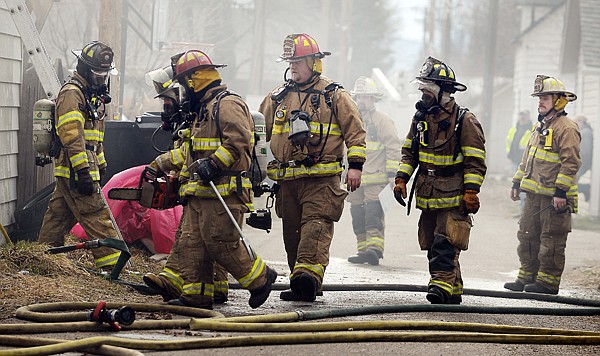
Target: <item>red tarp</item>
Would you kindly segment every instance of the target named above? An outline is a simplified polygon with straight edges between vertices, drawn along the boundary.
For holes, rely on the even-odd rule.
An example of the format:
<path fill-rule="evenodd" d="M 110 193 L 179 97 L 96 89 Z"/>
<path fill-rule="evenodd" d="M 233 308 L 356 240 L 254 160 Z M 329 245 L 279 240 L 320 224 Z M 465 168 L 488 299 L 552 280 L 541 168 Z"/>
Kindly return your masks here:
<path fill-rule="evenodd" d="M 105 197 L 123 237 L 124 241 L 129 244 L 137 240 L 144 238 L 149 238 L 153 241 L 156 253 L 162 253 L 166 254 L 170 253 L 173 244 L 175 240 L 175 235 L 182 213 L 182 206 L 177 206 L 171 209 L 161 210 L 150 209 L 143 207 L 136 201 L 113 200 L 108 198 L 108 191 L 113 188 L 137 188 L 140 180 L 140 175 L 146 166 L 142 165 L 128 169 L 114 175 L 105 185 L 101 190 Z M 80 239 L 87 240 L 87 236 L 79 222 L 70 232 Z"/>

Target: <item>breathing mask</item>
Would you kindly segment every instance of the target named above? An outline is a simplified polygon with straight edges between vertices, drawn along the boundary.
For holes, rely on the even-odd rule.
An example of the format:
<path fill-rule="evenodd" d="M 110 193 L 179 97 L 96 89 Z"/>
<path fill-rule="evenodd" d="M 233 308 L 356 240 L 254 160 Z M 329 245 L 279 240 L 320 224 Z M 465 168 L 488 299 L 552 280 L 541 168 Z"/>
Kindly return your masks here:
<path fill-rule="evenodd" d="M 310 136 L 310 117 L 308 113 L 300 110 L 293 110 L 291 113 L 292 115 L 290 119 L 290 129 L 289 138 L 295 146 L 304 146 Z"/>

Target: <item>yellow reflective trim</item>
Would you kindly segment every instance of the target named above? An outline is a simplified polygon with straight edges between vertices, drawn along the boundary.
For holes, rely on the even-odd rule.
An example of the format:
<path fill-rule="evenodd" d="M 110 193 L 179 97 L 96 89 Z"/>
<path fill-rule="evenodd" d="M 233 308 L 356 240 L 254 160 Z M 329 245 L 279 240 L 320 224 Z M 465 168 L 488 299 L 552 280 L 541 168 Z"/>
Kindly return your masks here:
<path fill-rule="evenodd" d="M 87 163 L 88 161 L 87 153 L 84 151 L 70 157 L 69 159 L 73 167 L 83 163 Z"/>
<path fill-rule="evenodd" d="M 354 157 L 365 158 L 366 160 L 366 147 L 360 146 L 352 146 L 348 148 L 348 150 L 347 154 L 348 158 Z"/>
<path fill-rule="evenodd" d="M 227 294 L 229 290 L 229 285 L 228 281 L 214 281 L 214 290 L 217 291 Z"/>
<path fill-rule="evenodd" d="M 430 286 L 433 285 L 437 286 L 444 290 L 450 294 L 454 293 L 453 292 L 453 286 L 448 283 L 438 280 L 434 279 L 430 279 L 429 284 Z"/>
<path fill-rule="evenodd" d="M 185 159 L 185 157 L 182 151 L 183 149 L 184 148 L 179 148 L 170 151 L 171 159 L 173 163 L 173 164 L 178 166 L 184 163 Z M 183 147 L 186 145 L 182 146 Z"/>
<path fill-rule="evenodd" d="M 194 181 L 189 181 L 180 188 L 180 195 L 188 195 L 202 197 L 207 197 L 216 198 L 215 192 L 213 191 L 212 187 L 207 185 L 203 185 L 202 182 Z M 236 176 L 231 176 L 229 182 L 215 185 L 221 196 L 224 197 L 231 195 L 231 192 L 235 192 L 237 188 Z M 253 186 L 252 185 L 249 178 L 242 178 L 242 187 L 249 189 Z"/>
<path fill-rule="evenodd" d="M 456 196 L 440 198 L 425 198 L 416 196 L 416 203 L 417 207 L 424 209 L 430 208 L 431 209 L 441 209 L 454 207 L 459 206 L 462 200 L 461 194 Z"/>
<path fill-rule="evenodd" d="M 384 247 L 384 239 L 383 237 L 371 236 L 367 238 L 367 244 L 370 246 L 376 246 L 381 248 L 382 250 Z"/>
<path fill-rule="evenodd" d="M 59 166 L 55 166 L 54 169 L 54 175 L 55 177 L 59 177 L 70 178 L 70 169 L 69 167 Z"/>
<path fill-rule="evenodd" d="M 368 141 L 367 139 L 366 144 L 366 148 L 367 152 L 371 152 L 380 151 L 385 149 L 385 147 L 382 142 L 378 141 Z"/>
<path fill-rule="evenodd" d="M 84 130 L 84 137 L 87 143 L 88 142 L 103 142 L 103 136 L 104 138 L 103 132 L 99 130 L 85 129 Z"/>
<path fill-rule="evenodd" d="M 458 155 L 456 159 L 454 159 L 454 155 L 438 155 L 421 151 L 419 151 L 419 161 L 421 162 L 428 163 L 441 166 L 453 165 L 464 161 L 464 157 L 462 153 Z"/>
<path fill-rule="evenodd" d="M 410 178 L 414 172 L 415 168 L 410 165 L 405 163 L 401 163 L 398 168 L 398 172 L 401 172 L 407 174 Z"/>
<path fill-rule="evenodd" d="M 188 284 L 184 284 L 182 290 L 182 294 L 189 295 L 202 295 L 212 297 L 214 296 L 214 285 L 206 283 L 192 283 Z"/>
<path fill-rule="evenodd" d="M 212 151 L 216 150 L 221 144 L 221 142 L 219 138 L 202 138 L 192 137 L 192 146 L 193 151 L 208 151 L 206 150 Z"/>
<path fill-rule="evenodd" d="M 231 166 L 235 161 L 234 157 L 231 154 L 225 147 L 221 146 L 214 153 L 221 163 L 222 163 L 227 167 Z"/>
<path fill-rule="evenodd" d="M 557 176 L 556 183 L 560 183 L 567 186 L 572 186 L 575 182 L 574 183 L 574 178 L 560 173 Z"/>
<path fill-rule="evenodd" d="M 329 163 L 318 163 L 310 167 L 303 166 L 282 168 L 268 169 L 267 172 L 267 176 L 271 179 L 276 181 L 279 180 L 296 179 L 311 176 L 328 176 L 340 174 L 343 170 L 340 162 L 331 162 Z"/>
<path fill-rule="evenodd" d="M 169 280 L 170 280 L 173 285 L 181 292 L 183 288 L 184 279 L 177 273 L 172 270 L 169 268 L 164 268 L 158 275 L 163 276 Z"/>
<path fill-rule="evenodd" d="M 410 149 L 412 146 L 412 142 L 413 140 L 409 138 L 406 138 L 402 146 L 402 148 L 405 148 Z"/>
<path fill-rule="evenodd" d="M 120 251 L 115 253 L 106 256 L 95 259 L 95 264 L 97 268 L 98 268 L 115 265 L 117 261 L 120 256 L 121 252 Z"/>
<path fill-rule="evenodd" d="M 79 122 L 83 127 L 85 121 L 83 115 L 78 111 L 70 111 L 60 116 L 56 125 L 57 129 L 70 122 L 75 121 Z"/>
<path fill-rule="evenodd" d="M 387 174 L 383 173 L 379 173 L 375 174 L 362 174 L 361 179 L 361 184 L 382 184 L 387 183 Z"/>
<path fill-rule="evenodd" d="M 309 270 L 316 274 L 322 279 L 324 275 L 325 269 L 322 264 L 314 264 L 296 263 L 294 267 L 294 271 L 301 268 Z"/>
<path fill-rule="evenodd" d="M 250 272 L 249 273 L 238 280 L 240 284 L 242 287 L 247 289 L 249 285 L 250 285 L 259 277 L 266 266 L 265 264 L 260 257 L 257 256 L 257 257 Z"/>
<path fill-rule="evenodd" d="M 462 152 L 465 157 L 472 157 L 479 158 L 483 160 L 485 160 L 486 154 L 484 150 L 475 147 L 465 146 L 464 146 L 460 148 Z"/>
<path fill-rule="evenodd" d="M 470 183 L 480 185 L 482 185 L 484 178 L 483 176 L 476 174 L 464 174 L 464 183 L 466 184 Z"/>

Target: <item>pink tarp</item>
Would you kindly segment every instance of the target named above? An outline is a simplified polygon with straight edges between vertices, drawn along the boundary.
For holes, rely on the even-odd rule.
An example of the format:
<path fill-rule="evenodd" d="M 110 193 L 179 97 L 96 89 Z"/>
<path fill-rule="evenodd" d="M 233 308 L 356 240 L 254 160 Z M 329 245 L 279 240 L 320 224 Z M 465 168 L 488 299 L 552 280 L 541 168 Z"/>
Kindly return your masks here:
<path fill-rule="evenodd" d="M 141 206 L 138 202 L 134 201 L 113 200 L 108 198 L 108 191 L 113 188 L 119 187 L 126 188 L 137 188 L 139 183 L 140 176 L 145 167 L 143 165 L 128 169 L 114 175 L 105 185 L 101 190 L 104 195 L 120 230 L 124 240 L 129 244 L 137 240 L 144 238 L 148 238 L 152 239 L 156 253 L 170 253 L 173 244 L 175 240 L 175 235 L 182 213 L 182 206 L 177 206 L 171 209 L 161 210 L 149 209 Z M 87 236 L 79 222 L 70 232 L 80 239 L 87 240 Z"/>

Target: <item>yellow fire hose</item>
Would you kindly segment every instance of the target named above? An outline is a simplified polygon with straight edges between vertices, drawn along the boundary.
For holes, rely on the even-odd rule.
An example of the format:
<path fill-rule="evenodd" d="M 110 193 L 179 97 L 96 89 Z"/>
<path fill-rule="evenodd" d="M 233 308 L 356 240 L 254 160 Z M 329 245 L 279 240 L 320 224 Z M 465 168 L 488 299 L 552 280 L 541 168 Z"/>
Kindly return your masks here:
<path fill-rule="evenodd" d="M 182 328 L 222 331 L 247 332 L 288 332 L 285 334 L 198 338 L 177 341 L 133 340 L 116 337 L 94 337 L 71 341 L 48 339 L 32 343 L 30 338 L 0 336 L 0 344 L 14 346 L 24 346 L 41 345 L 22 349 L 0 350 L 0 355 L 42 355 L 87 350 L 126 352 L 130 349 L 162 351 L 248 346 L 360 342 L 458 342 L 524 344 L 600 345 L 600 332 L 471 323 L 391 320 L 381 321 L 299 322 L 298 321 L 409 310 L 422 309 L 432 311 L 458 312 L 462 311 L 507 314 L 509 310 L 525 312 L 531 309 L 539 309 L 536 314 L 557 315 L 548 308 L 538 308 L 522 309 L 516 308 L 433 305 L 410 305 L 384 306 L 292 312 L 276 314 L 225 318 L 220 313 L 201 309 L 164 305 L 152 305 L 140 303 L 123 303 L 141 312 L 165 311 L 194 316 L 190 319 L 154 321 L 136 321 L 131 325 L 123 326 L 123 330 Z M 52 327 L 53 323 L 0 325 L 0 334 L 34 332 L 57 332 L 61 330 L 71 330 L 64 321 L 78 321 L 85 317 L 85 313 L 55 313 L 45 314 L 41 312 L 60 311 L 94 307 L 95 303 L 47 303 L 20 308 L 17 312 L 18 317 L 31 320 L 63 322 L 58 325 L 64 329 Z M 560 315 L 596 315 L 600 314 L 599 308 L 556 308 Z M 76 322 L 76 330 L 89 331 L 81 328 L 83 324 L 98 324 L 93 322 L 82 323 Z M 36 331 L 25 329 L 27 325 L 40 327 Z M 123 305 L 115 303 L 108 303 L 110 309 Z M 407 332 L 403 330 L 428 330 L 428 332 Z M 106 347 L 122 348 L 114 350 Z M 199 317 L 212 319 L 195 319 Z M 109 330 L 105 327 L 99 330 Z M 584 312 L 577 314 L 577 310 Z"/>

